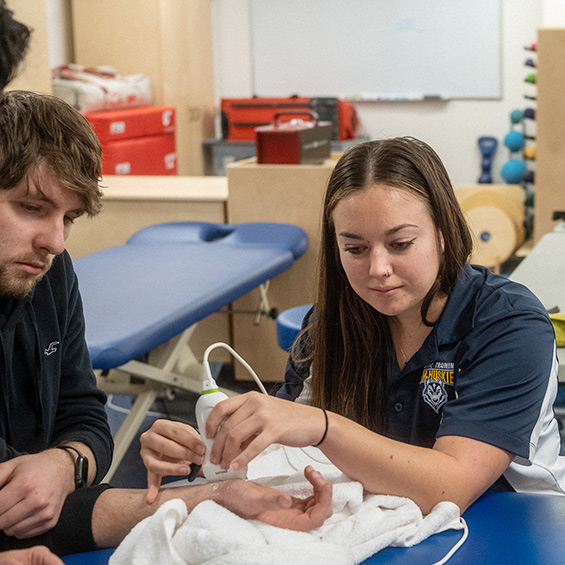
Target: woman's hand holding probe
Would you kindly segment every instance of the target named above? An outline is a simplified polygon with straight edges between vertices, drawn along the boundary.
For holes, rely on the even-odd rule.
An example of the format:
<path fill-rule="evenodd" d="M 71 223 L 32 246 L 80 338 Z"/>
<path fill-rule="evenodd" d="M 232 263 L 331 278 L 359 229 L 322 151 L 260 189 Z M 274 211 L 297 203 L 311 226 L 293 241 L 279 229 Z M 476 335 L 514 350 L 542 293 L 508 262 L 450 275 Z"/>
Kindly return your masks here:
<path fill-rule="evenodd" d="M 226 468 L 238 469 L 246 465 L 255 457 L 273 443 L 294 447 L 301 447 L 318 444 L 327 432 L 327 420 L 324 411 L 317 408 L 254 392 L 252 392 L 230 398 L 219 403 L 207 418 L 206 433 L 209 438 L 215 438 L 210 457 L 211 462 Z"/>

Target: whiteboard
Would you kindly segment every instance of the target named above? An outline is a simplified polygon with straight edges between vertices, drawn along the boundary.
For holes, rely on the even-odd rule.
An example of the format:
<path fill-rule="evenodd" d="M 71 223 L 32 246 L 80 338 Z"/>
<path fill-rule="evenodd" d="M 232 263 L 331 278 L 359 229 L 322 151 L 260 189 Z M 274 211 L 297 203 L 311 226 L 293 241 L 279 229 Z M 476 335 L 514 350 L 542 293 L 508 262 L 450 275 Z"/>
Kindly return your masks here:
<path fill-rule="evenodd" d="M 501 98 L 501 17 L 499 0 L 251 0 L 251 35 L 254 70 L 254 93 L 260 96 L 338 96 L 353 99 L 421 99 L 426 97 L 455 98 Z"/>

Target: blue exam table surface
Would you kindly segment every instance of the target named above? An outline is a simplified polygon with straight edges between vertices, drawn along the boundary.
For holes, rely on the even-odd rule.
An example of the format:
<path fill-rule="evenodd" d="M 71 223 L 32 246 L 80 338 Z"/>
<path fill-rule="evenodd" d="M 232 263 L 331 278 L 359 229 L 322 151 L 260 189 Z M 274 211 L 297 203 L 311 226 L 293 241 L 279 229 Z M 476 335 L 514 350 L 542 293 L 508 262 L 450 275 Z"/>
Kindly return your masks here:
<path fill-rule="evenodd" d="M 118 367 L 168 341 L 190 326 L 217 311 L 288 269 L 306 250 L 308 243 L 306 232 L 294 225 L 267 223 L 253 223 L 230 225 L 195 222 L 181 222 L 151 226 L 136 233 L 125 244 L 100 251 L 74 260 L 74 265 L 79 281 L 86 319 L 86 338 L 94 368 L 101 369 Z"/>

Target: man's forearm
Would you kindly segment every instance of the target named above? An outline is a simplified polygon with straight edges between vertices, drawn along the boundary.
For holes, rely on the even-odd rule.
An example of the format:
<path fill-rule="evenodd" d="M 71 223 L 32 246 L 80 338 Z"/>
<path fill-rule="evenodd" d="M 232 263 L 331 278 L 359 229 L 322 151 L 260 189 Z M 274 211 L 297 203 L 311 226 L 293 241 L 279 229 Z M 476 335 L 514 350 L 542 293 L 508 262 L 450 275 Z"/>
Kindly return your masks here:
<path fill-rule="evenodd" d="M 116 547 L 138 522 L 152 515 L 165 501 L 180 497 L 185 503 L 189 512 L 193 510 L 195 506 L 201 502 L 215 497 L 217 487 L 213 484 L 205 484 L 203 485 L 187 486 L 161 489 L 156 500 L 151 504 L 146 504 L 146 491 L 141 489 L 108 489 L 101 494 L 95 504 L 92 519 L 92 531 L 95 542 L 101 548 L 109 548 Z"/>

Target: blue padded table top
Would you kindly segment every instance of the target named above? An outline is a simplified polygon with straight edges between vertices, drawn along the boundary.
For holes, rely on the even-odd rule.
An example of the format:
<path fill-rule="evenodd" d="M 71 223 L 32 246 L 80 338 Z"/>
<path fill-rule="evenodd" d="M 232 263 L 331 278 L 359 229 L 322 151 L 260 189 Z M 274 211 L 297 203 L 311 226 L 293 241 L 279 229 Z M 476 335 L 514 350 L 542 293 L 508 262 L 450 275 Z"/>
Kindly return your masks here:
<path fill-rule="evenodd" d="M 195 222 L 178 222 L 151 226 L 134 234 L 126 244 L 106 249 L 74 260 L 84 307 L 86 323 L 86 339 L 94 368 L 115 368 L 168 341 L 192 325 L 251 291 L 263 283 L 288 269 L 305 252 L 308 242 L 306 233 L 299 227 L 287 224 L 257 223 L 230 225 Z"/>
<path fill-rule="evenodd" d="M 446 563 L 453 565 L 545 564 L 565 563 L 565 537 L 563 533 L 563 519 L 565 515 L 565 496 L 548 494 L 531 494 L 507 492 L 486 492 L 462 514 L 469 528 L 468 538 Z M 408 563 L 434 563 L 443 558 L 462 536 L 462 531 L 449 531 L 429 537 L 421 543 L 411 548 L 388 548 L 364 561 L 362 565 L 394 565 Z"/>
<path fill-rule="evenodd" d="M 565 562 L 565 537 L 563 533 L 563 518 L 565 514 L 565 495 L 543 495 L 502 492 L 487 492 L 472 505 L 463 515 L 468 524 L 469 532 L 468 538 L 447 562 L 450 565 L 556 564 Z M 432 564 L 443 558 L 462 536 L 462 531 L 448 531 L 428 538 L 419 544 L 409 548 L 387 548 L 364 561 L 362 565 L 383 565 Z M 106 550 L 64 557 L 65 565 L 83 564 L 96 565 L 106 565 L 112 552 Z"/>

